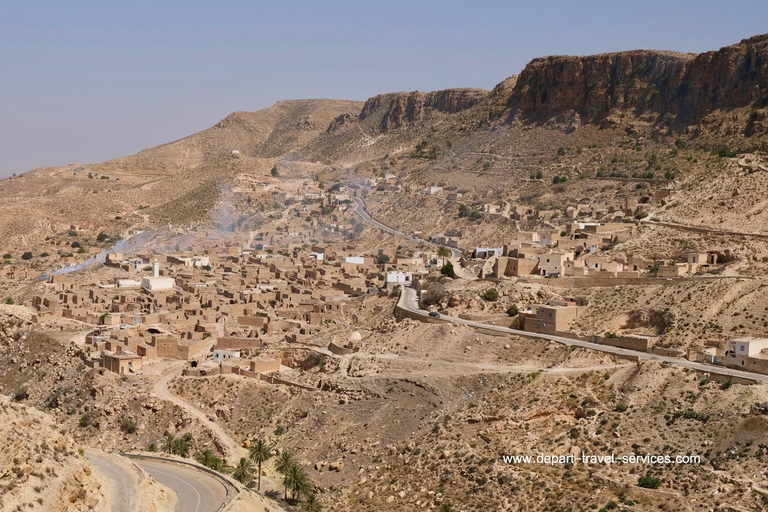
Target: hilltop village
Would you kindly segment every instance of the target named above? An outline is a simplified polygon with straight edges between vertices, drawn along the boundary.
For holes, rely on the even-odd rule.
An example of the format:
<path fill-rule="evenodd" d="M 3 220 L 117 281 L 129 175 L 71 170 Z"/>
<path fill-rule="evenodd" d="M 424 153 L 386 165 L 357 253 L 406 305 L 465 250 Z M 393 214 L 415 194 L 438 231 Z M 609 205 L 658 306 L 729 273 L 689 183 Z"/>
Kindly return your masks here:
<path fill-rule="evenodd" d="M 28 269 L 44 281 L 43 292 L 32 296 L 26 305 L 36 310 L 35 321 L 44 324 L 57 317 L 96 326 L 79 344 L 87 366 L 124 375 L 139 374 L 154 361 L 171 358 L 190 362 L 184 375 L 203 376 L 225 372 L 273 379 L 289 369 L 300 370 L 302 362 L 313 355 L 344 355 L 359 351 L 365 342 L 354 327 L 355 319 L 387 304 L 404 286 L 417 288 L 424 314 L 467 317 L 482 311 L 452 309 L 443 297 L 434 297 L 438 285 L 429 289 L 435 275 L 488 285 L 480 294 L 485 301 L 497 300 L 488 293 L 507 282 L 583 288 L 652 284 L 661 280 L 705 279 L 722 273 L 723 252 L 682 252 L 676 260 L 657 260 L 610 250 L 630 240 L 649 206 L 665 200 L 671 190 L 664 189 L 651 198 L 626 199 L 623 205 L 605 206 L 575 205 L 559 212 L 483 203 L 481 211 L 522 224 L 543 226 L 534 231 L 516 231 L 515 238 L 497 247 L 462 248 L 467 241 L 457 229 L 421 238 L 423 232 L 397 233 L 392 243 L 372 252 L 358 249 L 366 201 L 379 202 L 386 194 L 413 188 L 390 172 L 379 178 L 368 178 L 351 185 L 335 184 L 327 190 L 303 182 L 304 195 L 293 199 L 280 219 L 255 231 L 233 229 L 222 241 L 218 231 L 166 236 L 161 250 L 124 254 L 107 250 L 102 271 L 82 275 L 75 257 L 63 258 L 61 271 L 46 274 Z M 659 333 L 628 329 L 626 333 L 571 330 L 579 316 L 590 304 L 589 297 L 565 294 L 542 301 L 532 298 L 490 322 L 526 331 L 591 341 L 605 345 L 767 372 L 760 353 L 766 342 L 761 338 L 739 338 L 705 346 L 669 348 L 657 343 Z M 462 211 L 469 208 L 461 203 L 463 194 L 432 184 L 420 193 L 430 196 L 443 194 Z M 143 232 L 134 230 L 127 235 L 141 237 Z M 615 222 L 597 222 L 609 215 Z"/>
<path fill-rule="evenodd" d="M 9 471 L 0 472 L 0 508 L 49 510 L 62 495 L 66 510 L 104 510 L 142 463 L 149 467 L 133 495 L 177 496 L 184 510 L 201 473 L 181 474 L 192 459 L 205 467 L 214 489 L 203 490 L 214 510 L 235 496 L 259 499 L 232 511 L 365 510 L 730 511 L 765 510 L 768 505 L 768 181 L 768 35 L 700 54 L 640 50 L 578 57 L 540 57 L 492 88 L 385 93 L 362 100 L 287 100 L 257 112 L 235 111 L 204 131 L 112 161 L 36 169 L 1 181 L 0 192 L 0 383 L 0 423 Z M 584 463 L 532 464 L 524 459 L 543 454 Z M 174 494 L 158 483 L 167 471 L 179 474 Z M 632 463 L 596 464 L 608 454 L 631 457 Z M 648 464 L 646 456 L 674 460 Z"/>

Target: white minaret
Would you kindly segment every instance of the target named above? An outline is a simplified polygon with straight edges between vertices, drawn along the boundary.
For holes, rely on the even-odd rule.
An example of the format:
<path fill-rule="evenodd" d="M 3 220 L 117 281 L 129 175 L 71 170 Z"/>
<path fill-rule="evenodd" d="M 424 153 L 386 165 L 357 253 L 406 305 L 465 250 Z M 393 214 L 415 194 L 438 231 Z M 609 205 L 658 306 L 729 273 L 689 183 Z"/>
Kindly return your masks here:
<path fill-rule="evenodd" d="M 153 265 L 153 277 L 157 278 L 158 276 L 159 278 L 160 265 L 157 259 L 155 259 Z"/>

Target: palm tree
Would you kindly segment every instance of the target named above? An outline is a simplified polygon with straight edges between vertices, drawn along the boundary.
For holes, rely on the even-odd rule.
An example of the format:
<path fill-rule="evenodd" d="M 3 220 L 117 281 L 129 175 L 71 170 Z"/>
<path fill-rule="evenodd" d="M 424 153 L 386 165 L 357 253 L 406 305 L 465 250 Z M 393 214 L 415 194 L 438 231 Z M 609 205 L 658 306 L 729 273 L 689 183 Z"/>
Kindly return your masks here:
<path fill-rule="evenodd" d="M 440 246 L 437 251 L 437 255 L 441 257 L 442 257 L 442 263 L 444 267 L 445 265 L 445 258 L 450 256 L 451 255 L 451 251 L 447 248 L 444 246 Z"/>
<path fill-rule="evenodd" d="M 195 458 L 197 462 L 211 469 L 220 470 L 222 466 L 222 461 L 210 450 L 205 450 L 197 454 Z"/>
<path fill-rule="evenodd" d="M 308 493 L 306 497 L 301 504 L 301 508 L 302 512 L 322 512 L 322 505 L 320 501 L 316 497 L 314 493 Z"/>
<path fill-rule="evenodd" d="M 299 496 L 308 494 L 311 489 L 311 484 L 305 471 L 297 464 L 293 464 L 286 471 L 283 482 L 286 487 L 291 489 L 292 493 L 292 498 L 295 500 Z"/>
<path fill-rule="evenodd" d="M 190 443 L 191 439 L 186 435 L 179 438 L 174 439 L 172 443 L 172 453 L 179 456 L 184 457 L 188 457 L 190 449 Z"/>
<path fill-rule="evenodd" d="M 276 463 L 276 469 L 280 474 L 285 475 L 290 467 L 296 464 L 296 463 L 291 453 L 287 451 L 282 451 L 279 456 Z M 287 485 L 285 485 L 285 499 L 287 502 Z"/>
<path fill-rule="evenodd" d="M 253 439 L 250 444 L 249 449 L 249 459 L 258 463 L 258 483 L 257 490 L 260 490 L 261 473 L 262 463 L 267 461 L 271 456 L 271 447 L 262 439 Z"/>
<path fill-rule="evenodd" d="M 173 454 L 173 448 L 175 437 L 172 433 L 167 433 L 165 436 L 162 448 L 162 451 L 168 454 Z"/>
<path fill-rule="evenodd" d="M 254 466 L 250 460 L 242 456 L 232 471 L 232 477 L 243 485 L 247 485 L 253 481 Z"/>

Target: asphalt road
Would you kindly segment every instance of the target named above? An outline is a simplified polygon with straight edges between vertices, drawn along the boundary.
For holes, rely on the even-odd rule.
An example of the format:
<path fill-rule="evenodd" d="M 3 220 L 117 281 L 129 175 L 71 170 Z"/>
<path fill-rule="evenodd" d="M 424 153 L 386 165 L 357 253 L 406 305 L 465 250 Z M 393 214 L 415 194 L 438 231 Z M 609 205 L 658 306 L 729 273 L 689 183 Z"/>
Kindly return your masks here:
<path fill-rule="evenodd" d="M 206 473 L 189 467 L 177 464 L 160 462 L 142 459 L 134 459 L 133 462 L 147 472 L 156 480 L 170 488 L 178 495 L 177 512 L 215 512 L 226 498 L 226 489 L 221 481 Z"/>
<path fill-rule="evenodd" d="M 382 223 L 372 218 L 366 209 L 365 204 L 361 198 L 354 196 L 352 198 L 356 205 L 355 212 L 359 216 L 366 222 L 385 232 L 412 240 L 424 242 L 437 247 L 441 246 L 432 242 L 406 233 L 398 230 L 392 227 Z M 447 247 L 451 252 L 454 259 L 460 259 L 462 254 L 460 250 L 455 248 Z"/>
<path fill-rule="evenodd" d="M 439 319 L 450 322 L 505 333 L 553 341 L 570 346 L 576 346 L 616 355 L 635 356 L 640 360 L 657 361 L 701 371 L 765 382 L 768 382 L 768 375 L 759 374 L 731 369 L 719 366 L 709 365 L 672 357 L 663 356 L 584 341 L 551 335 L 523 331 L 446 316 L 441 316 Z M 428 316 L 427 312 L 419 308 L 416 290 L 404 286 L 398 304 L 402 308 L 422 316 Z"/>
<path fill-rule="evenodd" d="M 111 510 L 115 512 L 133 512 L 135 505 L 134 495 L 136 491 L 134 487 L 136 476 L 130 474 L 128 468 L 123 465 L 117 464 L 107 456 L 86 450 L 86 457 L 96 470 L 109 479 L 111 483 L 112 493 L 110 507 L 106 510 Z M 128 465 L 131 463 L 126 461 Z"/>

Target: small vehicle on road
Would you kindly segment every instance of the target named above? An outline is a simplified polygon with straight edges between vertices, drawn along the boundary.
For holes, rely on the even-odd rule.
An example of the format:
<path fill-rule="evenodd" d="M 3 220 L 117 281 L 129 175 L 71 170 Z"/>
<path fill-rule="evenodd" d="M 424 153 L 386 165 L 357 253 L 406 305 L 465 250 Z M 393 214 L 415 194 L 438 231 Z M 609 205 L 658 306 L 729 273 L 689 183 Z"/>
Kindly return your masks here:
<path fill-rule="evenodd" d="M 440 318 L 440 314 L 437 312 L 433 312 L 435 311 L 428 313 L 428 316 L 431 317 L 436 318 Z"/>

